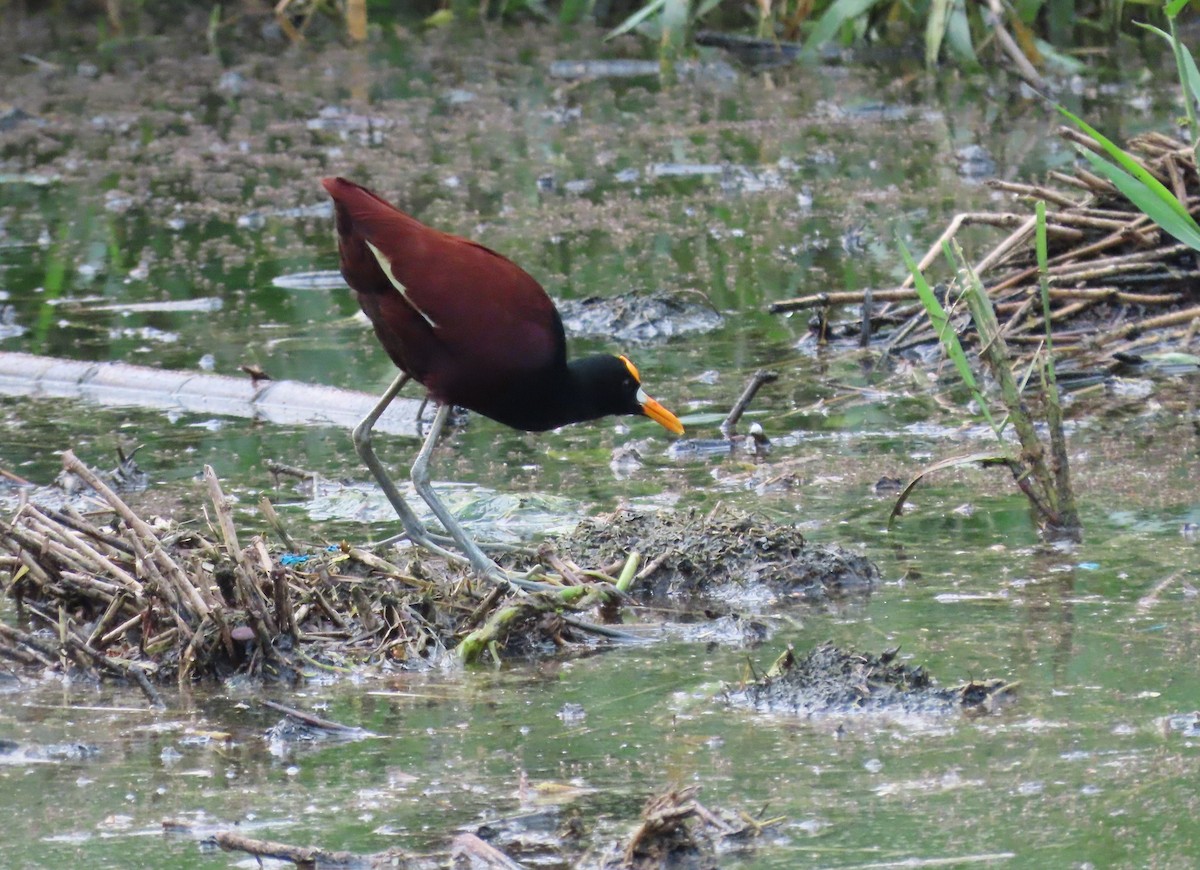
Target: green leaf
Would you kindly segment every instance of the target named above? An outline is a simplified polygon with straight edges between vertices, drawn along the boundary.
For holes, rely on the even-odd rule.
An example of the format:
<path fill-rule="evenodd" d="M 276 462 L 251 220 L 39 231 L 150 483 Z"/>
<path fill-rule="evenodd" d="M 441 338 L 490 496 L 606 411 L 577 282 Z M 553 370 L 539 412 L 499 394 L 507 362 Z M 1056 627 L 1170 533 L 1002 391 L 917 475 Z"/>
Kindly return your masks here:
<path fill-rule="evenodd" d="M 1105 137 L 1086 122 L 1058 104 L 1054 104 L 1058 111 L 1070 119 L 1095 141 L 1130 175 L 1144 186 L 1168 208 L 1175 213 L 1184 224 L 1188 225 L 1200 236 L 1200 227 L 1192 217 L 1185 206 L 1163 185 L 1138 162 L 1122 149 Z M 1084 153 L 1091 161 L 1094 156 L 1102 165 L 1109 165 L 1092 152 L 1085 149 Z M 1116 181 L 1110 177 L 1111 181 L 1129 197 L 1129 193 Z M 1140 208 L 1140 203 L 1130 197 Z M 1151 212 L 1145 211 L 1149 216 L 1154 217 Z"/>
<path fill-rule="evenodd" d="M 972 40 L 969 18 L 964 8 L 960 5 L 956 5 L 952 11 L 947 25 L 946 44 L 948 48 L 964 65 L 978 70 L 980 64 Z"/>
<path fill-rule="evenodd" d="M 1080 60 L 1059 50 L 1047 40 L 1035 39 L 1034 44 L 1048 67 L 1056 68 L 1064 72 L 1072 74 L 1080 73 L 1087 68 L 1087 64 Z"/>
<path fill-rule="evenodd" d="M 680 41 L 687 27 L 690 0 L 664 0 L 662 17 L 664 30 L 673 41 Z"/>
<path fill-rule="evenodd" d="M 856 18 L 866 13 L 883 0 L 835 0 L 817 22 L 801 50 L 804 55 L 809 55 L 819 47 L 830 41 L 837 33 L 845 22 Z"/>
<path fill-rule="evenodd" d="M 1173 0 L 1165 6 L 1165 12 L 1168 17 L 1173 19 L 1178 16 L 1178 15 L 1190 0 Z"/>
<path fill-rule="evenodd" d="M 629 17 L 605 36 L 605 40 L 611 39 L 635 29 L 649 18 L 663 10 L 666 0 L 652 0 Z"/>
<path fill-rule="evenodd" d="M 1185 219 L 1174 209 L 1168 205 L 1156 191 L 1088 149 L 1080 148 L 1080 152 L 1091 163 L 1094 170 L 1113 184 L 1141 211 L 1163 230 L 1194 250 L 1200 251 L 1200 228 L 1188 214 Z M 1178 204 L 1178 199 L 1168 193 L 1171 200 Z"/>
<path fill-rule="evenodd" d="M 1187 85 L 1191 93 L 1191 99 L 1194 101 L 1200 101 L 1200 70 L 1192 53 L 1187 47 L 1180 44 L 1183 62 L 1185 68 Z"/>
<path fill-rule="evenodd" d="M 979 387 L 957 334 L 950 323 L 949 315 L 939 301 L 902 240 L 897 239 L 902 257 L 914 280 L 914 286 L 948 358 L 952 361 L 960 378 L 976 399 L 985 418 L 995 428 L 986 400 Z"/>
<path fill-rule="evenodd" d="M 424 19 L 423 23 L 426 27 L 435 28 L 449 26 L 455 19 L 455 15 L 452 9 L 447 8 L 445 9 L 440 9 Z"/>
<path fill-rule="evenodd" d="M 927 68 L 931 69 L 936 66 L 940 54 L 942 42 L 945 36 L 951 11 L 955 4 L 955 0 L 931 0 L 925 31 L 925 63 Z"/>
<path fill-rule="evenodd" d="M 1190 50 L 1180 43 L 1181 53 L 1187 87 L 1191 94 L 1191 99 L 1195 101 L 1200 100 L 1200 71 Z M 1155 26 L 1140 22 L 1135 22 L 1139 27 L 1159 35 L 1163 38 L 1174 48 L 1177 41 L 1168 33 Z"/>

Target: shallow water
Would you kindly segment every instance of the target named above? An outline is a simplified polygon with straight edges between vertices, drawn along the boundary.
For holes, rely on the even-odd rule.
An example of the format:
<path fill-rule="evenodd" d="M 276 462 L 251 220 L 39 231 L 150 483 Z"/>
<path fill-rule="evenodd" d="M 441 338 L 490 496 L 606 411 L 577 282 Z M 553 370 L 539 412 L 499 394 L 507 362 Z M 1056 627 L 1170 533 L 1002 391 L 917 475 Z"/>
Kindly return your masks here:
<path fill-rule="evenodd" d="M 717 333 L 630 348 L 652 394 L 683 416 L 691 434 L 709 438 L 755 368 L 780 371 L 750 410 L 776 444 L 769 458 L 668 456 L 668 440 L 652 422 L 611 420 L 531 437 L 474 418 L 438 450 L 434 477 L 507 494 L 554 494 L 568 519 L 627 504 L 709 508 L 721 502 L 801 525 L 814 541 L 858 549 L 880 564 L 886 582 L 869 599 L 767 616 L 777 633 L 758 650 L 689 635 L 578 660 L 426 674 L 358 675 L 265 694 L 375 734 L 358 742 L 278 748 L 264 735 L 279 719 L 252 684 L 199 688 L 165 713 L 145 712 L 140 695 L 80 685 L 0 683 L 0 735 L 31 751 L 0 755 L 9 828 L 0 846 L 4 866 L 250 866 L 197 843 L 203 835 L 239 822 L 248 835 L 334 849 L 443 849 L 456 826 L 540 809 L 554 826 L 574 813 L 597 844 L 628 837 L 644 799 L 674 783 L 701 783 L 704 804 L 785 820 L 723 867 L 878 866 L 917 860 L 1030 866 L 1189 866 L 1200 846 L 1194 815 L 1197 743 L 1163 718 L 1199 709 L 1196 542 L 1180 532 L 1200 520 L 1195 385 L 1180 377 L 1109 385 L 1073 396 L 1072 458 L 1085 521 L 1085 543 L 1070 551 L 1038 549 L 1026 511 L 1001 471 L 960 470 L 935 476 L 889 533 L 890 497 L 872 495 L 871 485 L 987 443 L 921 365 L 876 374 L 848 348 L 818 348 L 803 316 L 769 316 L 766 304 L 801 293 L 898 284 L 894 233 L 920 251 L 954 213 L 996 205 L 961 149 L 983 143 L 999 177 L 1025 180 L 1070 158 L 1044 111 L 980 80 L 929 93 L 899 75 L 845 69 L 693 78 L 672 89 L 647 78 L 569 82 L 550 76 L 550 61 L 593 55 L 596 34 L 552 39 L 525 31 L 383 40 L 368 62 L 342 49 L 244 60 L 231 80 L 212 61 L 158 59 L 91 78 L 5 75 L 0 97 L 33 115 L 0 141 L 0 323 L 0 350 L 235 374 L 246 363 L 283 378 L 380 393 L 394 373 L 343 289 L 279 287 L 275 277 L 336 267 L 333 233 L 316 180 L 335 171 L 377 187 L 436 226 L 475 237 L 518 260 L 563 300 L 634 290 L 701 290 L 726 317 Z M 343 428 L 275 426 L 239 419 L 0 397 L 0 468 L 45 484 L 68 446 L 98 467 L 115 465 L 117 446 L 145 445 L 138 459 L 153 481 L 141 508 L 195 519 L 204 497 L 194 478 L 209 463 L 245 509 L 238 521 L 259 528 L 252 506 L 269 494 L 294 532 L 314 543 L 388 535 L 393 524 L 363 521 L 360 499 L 319 499 L 264 466 L 270 458 L 353 483 L 365 480 Z M 945 684 L 992 676 L 1021 683 L 1016 703 L 989 717 L 943 721 L 798 721 L 725 708 L 720 690 L 766 668 L 790 642 L 801 650 L 825 640 L 872 651 L 895 646 Z M 1162 96 L 1120 92 L 1087 106 L 1117 131 L 1148 126 L 1173 112 Z M 501 500 L 478 509 L 512 531 L 545 528 Z M 412 439 L 382 437 L 376 445 L 398 466 L 416 449 Z M 94 745 L 83 757 L 39 758 L 38 746 Z M 634 443 L 641 462 L 613 464 L 614 448 Z M 162 834 L 163 819 L 183 820 L 195 834 Z"/>

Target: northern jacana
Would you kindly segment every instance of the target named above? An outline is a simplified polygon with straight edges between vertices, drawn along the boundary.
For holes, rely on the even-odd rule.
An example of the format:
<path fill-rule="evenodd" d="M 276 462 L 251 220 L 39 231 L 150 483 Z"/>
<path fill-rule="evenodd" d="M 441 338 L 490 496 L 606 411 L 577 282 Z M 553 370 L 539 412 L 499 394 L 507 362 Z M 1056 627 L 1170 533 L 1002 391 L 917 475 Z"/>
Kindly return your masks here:
<path fill-rule="evenodd" d="M 625 356 L 599 355 L 568 361 L 562 319 L 541 285 L 517 264 L 482 245 L 426 226 L 366 188 L 339 177 L 321 180 L 334 202 L 342 274 L 374 328 L 377 337 L 400 372 L 373 409 L 353 431 L 354 446 L 399 515 L 410 541 L 445 556 L 457 558 L 437 543 L 398 492 L 370 445 L 370 432 L 376 420 L 409 379 L 419 381 L 440 406 L 410 473 L 415 488 L 475 569 L 494 576 L 501 572 L 464 530 L 431 489 L 427 462 L 453 405 L 462 406 L 518 430 L 542 431 L 610 415 L 644 414 L 678 435 L 684 431 L 678 418 L 643 391 L 637 367 Z"/>

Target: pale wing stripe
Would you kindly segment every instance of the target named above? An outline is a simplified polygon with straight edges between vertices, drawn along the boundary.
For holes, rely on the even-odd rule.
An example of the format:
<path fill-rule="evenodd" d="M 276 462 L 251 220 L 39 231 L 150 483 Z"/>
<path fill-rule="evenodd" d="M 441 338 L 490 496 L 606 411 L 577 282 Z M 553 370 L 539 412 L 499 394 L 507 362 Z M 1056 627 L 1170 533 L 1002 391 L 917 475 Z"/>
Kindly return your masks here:
<path fill-rule="evenodd" d="M 394 275 L 389 259 L 375 246 L 368 241 L 367 244 L 385 275 L 401 295 L 424 320 L 433 328 L 438 328 L 437 324 L 408 296 L 407 289 Z"/>

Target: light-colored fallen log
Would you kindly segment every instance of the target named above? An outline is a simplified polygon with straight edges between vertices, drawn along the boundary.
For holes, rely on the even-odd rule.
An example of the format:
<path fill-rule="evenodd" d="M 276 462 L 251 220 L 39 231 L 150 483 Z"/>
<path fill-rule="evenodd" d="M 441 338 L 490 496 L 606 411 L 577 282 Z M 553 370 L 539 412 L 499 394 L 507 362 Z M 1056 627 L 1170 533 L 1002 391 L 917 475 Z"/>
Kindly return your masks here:
<path fill-rule="evenodd" d="M 262 420 L 282 425 L 321 426 L 349 429 L 357 424 L 377 402 L 377 395 L 291 381 L 253 381 L 249 378 L 146 367 L 117 362 L 93 363 L 11 352 L 0 352 L 0 395 L 75 399 L 107 406 L 129 406 L 200 415 L 218 415 Z M 391 404 L 376 425 L 376 432 L 417 437 L 416 415 L 419 402 L 415 399 L 399 399 Z"/>

